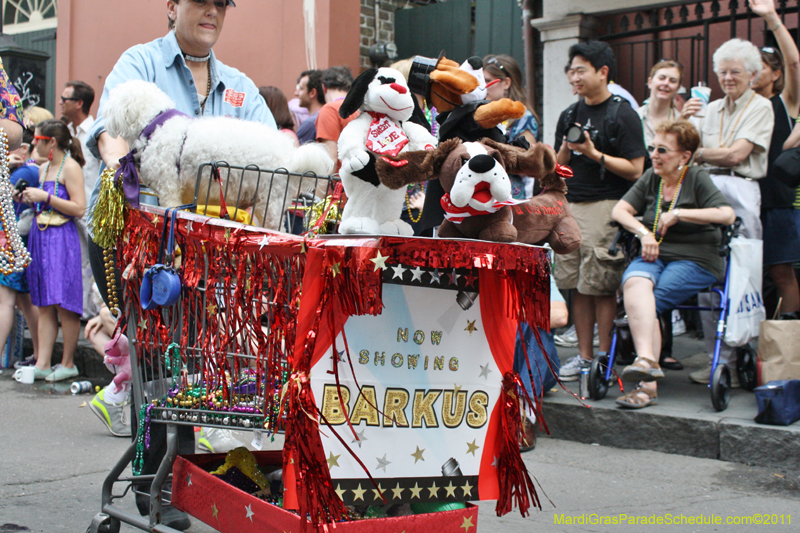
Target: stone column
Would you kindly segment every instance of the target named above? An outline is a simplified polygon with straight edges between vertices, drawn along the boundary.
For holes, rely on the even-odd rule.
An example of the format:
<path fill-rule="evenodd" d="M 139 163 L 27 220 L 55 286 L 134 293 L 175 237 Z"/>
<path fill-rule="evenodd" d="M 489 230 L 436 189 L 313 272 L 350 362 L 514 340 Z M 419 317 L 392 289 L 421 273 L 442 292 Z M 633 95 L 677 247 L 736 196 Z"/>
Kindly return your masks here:
<path fill-rule="evenodd" d="M 542 139 L 545 143 L 553 145 L 555 139 L 556 125 L 561 112 L 576 100 L 564 72 L 564 68 L 568 60 L 568 51 L 570 46 L 584 40 L 592 37 L 598 22 L 596 18 L 588 15 L 578 14 L 561 17 L 546 17 L 532 20 L 531 25 L 539 31 L 541 40 L 544 46 L 543 71 L 543 118 L 544 126 Z"/>

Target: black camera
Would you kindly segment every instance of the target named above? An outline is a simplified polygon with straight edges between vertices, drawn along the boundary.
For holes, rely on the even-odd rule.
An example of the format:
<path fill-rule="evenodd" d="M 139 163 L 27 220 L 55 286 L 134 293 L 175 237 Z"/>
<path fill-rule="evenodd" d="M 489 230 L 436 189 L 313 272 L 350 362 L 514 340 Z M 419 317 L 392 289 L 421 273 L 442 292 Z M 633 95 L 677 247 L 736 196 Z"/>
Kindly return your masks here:
<path fill-rule="evenodd" d="M 582 126 L 577 123 L 572 123 L 567 129 L 565 134 L 567 142 L 575 144 L 581 144 L 585 142 L 584 132 L 588 132 L 592 142 L 595 142 L 598 130 L 589 124 Z"/>
<path fill-rule="evenodd" d="M 22 179 L 21 179 L 16 183 L 15 187 L 15 191 L 16 190 L 20 193 L 24 192 L 29 186 L 29 184 L 26 180 Z"/>

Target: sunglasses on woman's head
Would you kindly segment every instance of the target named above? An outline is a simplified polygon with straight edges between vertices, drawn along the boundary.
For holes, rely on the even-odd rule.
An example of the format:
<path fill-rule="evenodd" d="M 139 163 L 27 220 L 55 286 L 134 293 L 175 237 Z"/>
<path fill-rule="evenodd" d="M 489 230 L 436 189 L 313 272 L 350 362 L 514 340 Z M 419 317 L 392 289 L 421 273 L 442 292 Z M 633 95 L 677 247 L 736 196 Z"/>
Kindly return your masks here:
<path fill-rule="evenodd" d="M 47 136 L 35 135 L 34 138 L 36 140 L 41 140 L 45 141 L 53 139 L 53 137 Z"/>

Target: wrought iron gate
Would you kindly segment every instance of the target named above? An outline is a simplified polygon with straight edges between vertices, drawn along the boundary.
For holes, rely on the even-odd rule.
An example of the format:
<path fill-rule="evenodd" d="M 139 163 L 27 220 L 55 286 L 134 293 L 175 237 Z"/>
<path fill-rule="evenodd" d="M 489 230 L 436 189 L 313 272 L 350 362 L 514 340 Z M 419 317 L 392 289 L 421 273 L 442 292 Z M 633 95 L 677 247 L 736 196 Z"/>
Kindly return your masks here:
<path fill-rule="evenodd" d="M 730 0 L 726 2 L 715 1 L 675 2 L 662 7 L 609 15 L 603 18 L 600 30 L 600 39 L 609 43 L 615 51 L 618 63 L 616 81 L 627 88 L 637 99 L 642 100 L 650 95 L 645 83 L 651 67 L 662 58 L 677 59 L 684 67 L 684 87 L 695 86 L 699 80 L 707 82 L 713 91 L 712 99 L 722 95 L 713 72 L 712 56 L 717 47 L 728 39 L 736 37 L 749 40 L 758 46 L 774 44 L 774 38 L 760 18 L 752 13 L 745 0 Z M 787 27 L 797 39 L 798 16 L 800 9 L 800 0 L 777 0 L 777 9 Z"/>

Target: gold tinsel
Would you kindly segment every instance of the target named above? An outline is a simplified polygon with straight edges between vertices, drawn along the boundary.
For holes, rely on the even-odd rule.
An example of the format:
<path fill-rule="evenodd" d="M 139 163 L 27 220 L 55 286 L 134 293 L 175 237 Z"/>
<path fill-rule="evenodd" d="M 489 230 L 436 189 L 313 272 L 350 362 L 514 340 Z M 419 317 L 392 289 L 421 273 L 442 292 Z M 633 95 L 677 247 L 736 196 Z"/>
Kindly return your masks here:
<path fill-rule="evenodd" d="M 127 202 L 121 187 L 122 178 L 118 184 L 114 184 L 114 170 L 106 169 L 101 176 L 101 187 L 92 218 L 91 228 L 94 242 L 102 248 L 111 248 L 115 247 L 124 229 L 125 221 L 125 210 Z"/>
<path fill-rule="evenodd" d="M 299 207 L 296 209 L 307 211 L 308 217 L 308 224 L 307 228 L 310 236 L 326 234 L 333 231 L 341 216 L 340 210 L 341 198 L 334 198 L 328 195 L 325 199 L 309 207 Z M 317 229 L 317 224 L 324 213 L 325 219 Z"/>

